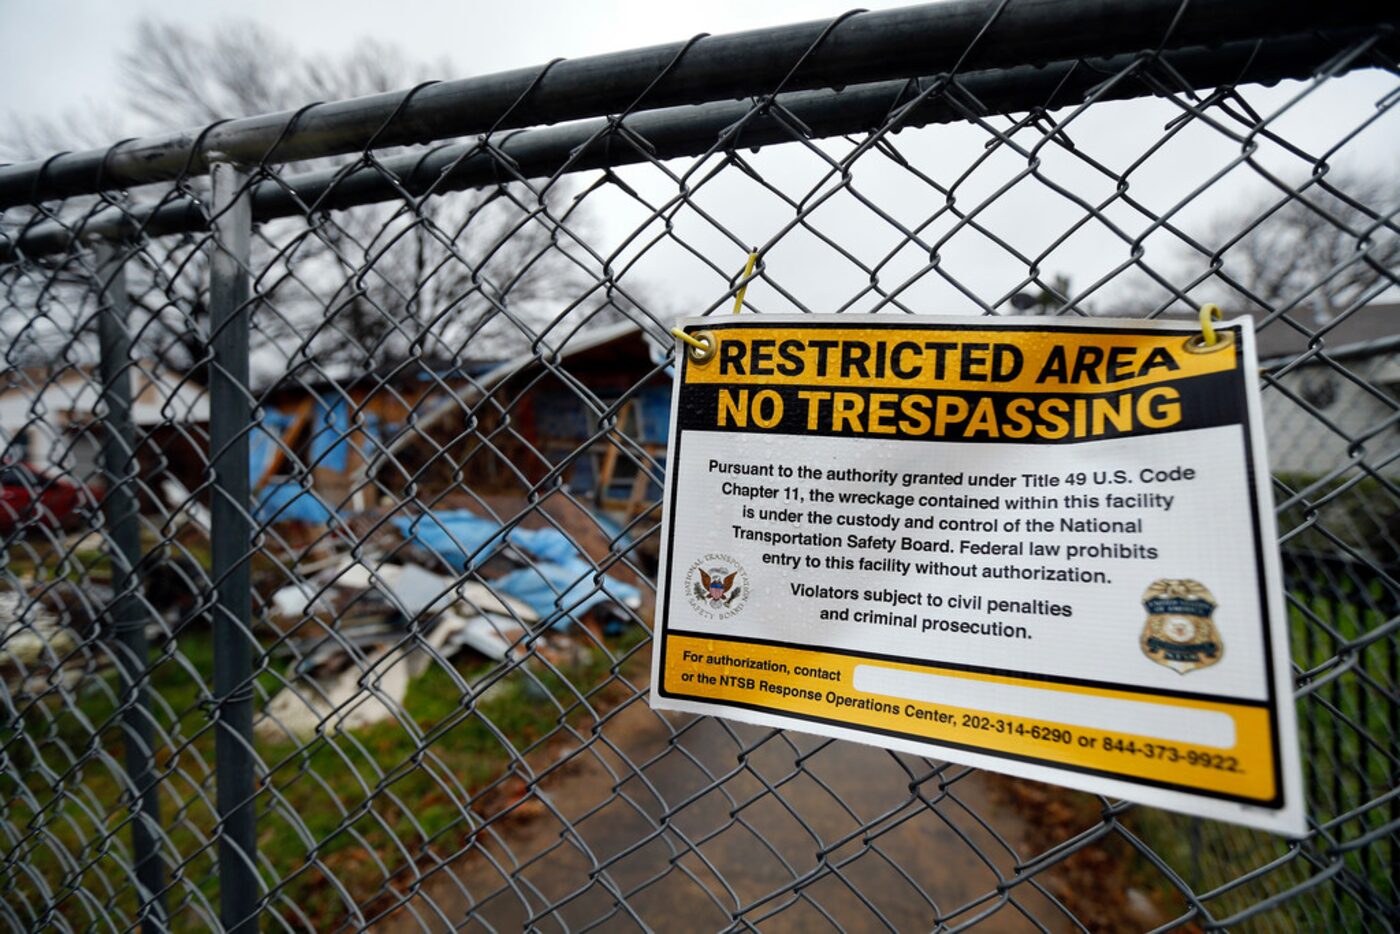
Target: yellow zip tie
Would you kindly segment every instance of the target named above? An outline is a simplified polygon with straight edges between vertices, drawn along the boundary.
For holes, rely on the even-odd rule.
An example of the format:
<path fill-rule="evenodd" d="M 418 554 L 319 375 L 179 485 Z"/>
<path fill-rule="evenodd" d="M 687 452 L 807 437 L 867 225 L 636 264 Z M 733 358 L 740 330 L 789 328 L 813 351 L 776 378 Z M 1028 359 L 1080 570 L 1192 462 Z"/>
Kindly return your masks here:
<path fill-rule="evenodd" d="M 1221 333 L 1216 331 L 1213 321 L 1222 319 L 1221 309 L 1212 303 L 1202 306 L 1199 312 L 1200 333 L 1189 336 L 1184 343 L 1185 348 L 1189 353 L 1200 354 L 1210 353 L 1225 349 L 1235 343 L 1232 332 Z"/>
<path fill-rule="evenodd" d="M 679 328 L 672 328 L 671 333 L 674 337 L 689 346 L 691 359 L 698 363 L 707 362 L 714 354 L 716 347 L 716 339 L 710 331 L 698 332 L 698 336 L 691 335 Z M 733 313 L 737 314 L 741 311 L 745 294 L 758 257 L 758 252 L 755 248 L 750 254 L 741 277 L 743 284 L 736 293 Z"/>
<path fill-rule="evenodd" d="M 708 353 L 710 348 L 707 343 L 685 332 L 679 328 L 671 328 L 671 334 L 675 337 L 698 351 L 704 353 Z"/>
<path fill-rule="evenodd" d="M 1221 309 L 1215 304 L 1209 303 L 1202 306 L 1199 312 L 1199 321 L 1202 333 L 1202 346 L 1209 348 L 1215 346 L 1219 339 L 1212 322 L 1222 318 Z"/>
<path fill-rule="evenodd" d="M 743 284 L 736 293 L 733 314 L 738 314 L 741 310 L 746 291 L 749 283 L 747 281 L 752 274 L 755 267 L 758 256 L 758 252 L 755 248 L 749 256 L 743 273 L 741 277 Z"/>

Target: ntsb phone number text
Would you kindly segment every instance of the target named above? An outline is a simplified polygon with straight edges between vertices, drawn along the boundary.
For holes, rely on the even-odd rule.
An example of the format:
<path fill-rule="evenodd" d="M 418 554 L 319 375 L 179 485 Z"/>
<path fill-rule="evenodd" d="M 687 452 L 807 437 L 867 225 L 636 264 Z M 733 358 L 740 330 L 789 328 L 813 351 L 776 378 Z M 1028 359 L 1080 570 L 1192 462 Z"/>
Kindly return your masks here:
<path fill-rule="evenodd" d="M 1080 733 L 1067 728 L 1047 726 L 975 714 L 962 714 L 960 726 L 991 733 L 1024 737 L 1036 741 L 1068 746 L 1075 745 L 1084 748 L 1100 747 L 1106 752 L 1196 767 L 1236 773 L 1244 772 L 1237 757 L 1177 747 L 1173 745 L 1124 738 L 1108 734 Z"/>

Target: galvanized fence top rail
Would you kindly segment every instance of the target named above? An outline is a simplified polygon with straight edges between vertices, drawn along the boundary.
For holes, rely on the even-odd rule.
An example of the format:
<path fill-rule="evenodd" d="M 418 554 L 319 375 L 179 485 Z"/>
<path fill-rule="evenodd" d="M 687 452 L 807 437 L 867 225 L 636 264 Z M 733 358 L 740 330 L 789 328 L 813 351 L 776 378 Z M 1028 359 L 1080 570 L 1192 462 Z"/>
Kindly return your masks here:
<path fill-rule="evenodd" d="M 1399 18 L 1389 4 L 1181 0 L 954 2 L 692 40 L 255 116 L 0 168 L 0 537 L 0 918 L 14 930 L 480 928 L 1129 930 L 1187 928 L 1392 930 L 1400 903 L 1400 668 L 1400 400 L 1400 329 Z M 674 316 L 724 309 L 745 286 L 749 312 L 1175 315 L 1212 300 L 1257 318 L 1313 829 L 1296 842 L 840 742 L 650 711 L 645 699 Z"/>

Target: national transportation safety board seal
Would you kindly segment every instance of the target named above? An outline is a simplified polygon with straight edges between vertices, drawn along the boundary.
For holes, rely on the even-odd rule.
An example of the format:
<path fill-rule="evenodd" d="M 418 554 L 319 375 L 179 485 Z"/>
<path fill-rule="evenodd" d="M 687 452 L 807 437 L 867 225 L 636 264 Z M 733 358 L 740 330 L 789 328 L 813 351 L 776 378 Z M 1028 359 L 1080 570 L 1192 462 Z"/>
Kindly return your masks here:
<path fill-rule="evenodd" d="M 734 557 L 722 553 L 708 553 L 692 564 L 685 578 L 687 600 L 692 610 L 705 619 L 724 620 L 736 616 L 747 601 L 750 591 L 748 574 Z"/>

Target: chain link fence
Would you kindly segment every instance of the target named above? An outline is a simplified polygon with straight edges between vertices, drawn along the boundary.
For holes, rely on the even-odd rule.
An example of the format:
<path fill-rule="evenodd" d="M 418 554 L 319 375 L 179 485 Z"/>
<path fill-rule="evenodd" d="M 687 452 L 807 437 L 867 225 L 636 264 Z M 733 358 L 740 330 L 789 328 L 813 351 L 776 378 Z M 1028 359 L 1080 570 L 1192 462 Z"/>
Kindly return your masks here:
<path fill-rule="evenodd" d="M 1392 930 L 1400 901 L 1400 604 L 1400 326 L 1400 124 L 1395 11 L 1384 3 L 951 3 L 673 44 L 227 122 L 0 169 L 0 438 L 4 492 L 0 523 L 0 918 L 13 930 L 667 929 Z M 650 711 L 644 699 L 676 315 L 727 311 L 746 284 L 746 313 L 1186 315 L 1208 300 L 1257 318 L 1312 830 L 1301 842 L 836 741 Z"/>

